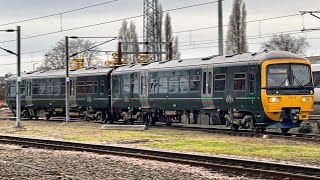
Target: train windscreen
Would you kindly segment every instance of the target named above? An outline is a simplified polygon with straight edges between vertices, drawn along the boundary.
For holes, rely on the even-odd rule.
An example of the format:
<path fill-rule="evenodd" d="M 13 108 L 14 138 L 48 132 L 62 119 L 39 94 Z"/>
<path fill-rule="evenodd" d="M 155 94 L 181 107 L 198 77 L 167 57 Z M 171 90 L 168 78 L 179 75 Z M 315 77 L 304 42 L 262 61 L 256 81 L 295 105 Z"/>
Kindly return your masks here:
<path fill-rule="evenodd" d="M 312 86 L 312 84 L 310 66 L 303 64 L 275 64 L 267 66 L 267 87 L 270 88 L 303 88 Z"/>

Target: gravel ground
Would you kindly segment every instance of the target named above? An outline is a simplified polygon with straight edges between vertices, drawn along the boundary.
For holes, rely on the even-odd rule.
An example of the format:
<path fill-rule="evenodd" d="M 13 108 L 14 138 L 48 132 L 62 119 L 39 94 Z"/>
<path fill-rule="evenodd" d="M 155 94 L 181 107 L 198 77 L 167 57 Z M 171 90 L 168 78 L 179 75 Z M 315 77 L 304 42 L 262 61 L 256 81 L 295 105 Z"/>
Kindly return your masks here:
<path fill-rule="evenodd" d="M 91 153 L 80 152 L 60 151 L 43 150 L 41 149 L 22 148 L 18 146 L 4 145 L 0 145 L 0 179 L 83 179 L 154 179 L 235 179 L 249 179 L 249 178 L 218 173 L 209 171 L 205 169 L 172 163 L 169 163 L 116 156 L 102 155 Z"/>

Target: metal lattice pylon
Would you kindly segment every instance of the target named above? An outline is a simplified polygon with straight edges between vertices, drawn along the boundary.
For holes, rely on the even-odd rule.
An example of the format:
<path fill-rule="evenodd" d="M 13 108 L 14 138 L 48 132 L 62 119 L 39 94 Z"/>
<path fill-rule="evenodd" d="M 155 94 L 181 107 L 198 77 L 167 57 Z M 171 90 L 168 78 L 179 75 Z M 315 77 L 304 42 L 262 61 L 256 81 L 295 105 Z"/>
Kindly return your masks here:
<path fill-rule="evenodd" d="M 161 26 L 160 13 L 158 0 L 144 0 L 144 23 L 143 21 L 144 27 L 144 32 L 143 34 L 144 38 L 144 42 L 156 43 L 160 43 L 162 42 L 161 35 Z M 153 60 L 156 61 L 161 61 L 162 57 L 161 54 L 158 53 L 162 51 L 162 49 L 161 44 L 149 44 L 151 45 L 146 44 L 144 48 L 145 51 L 151 53 L 149 54 L 153 54 Z"/>

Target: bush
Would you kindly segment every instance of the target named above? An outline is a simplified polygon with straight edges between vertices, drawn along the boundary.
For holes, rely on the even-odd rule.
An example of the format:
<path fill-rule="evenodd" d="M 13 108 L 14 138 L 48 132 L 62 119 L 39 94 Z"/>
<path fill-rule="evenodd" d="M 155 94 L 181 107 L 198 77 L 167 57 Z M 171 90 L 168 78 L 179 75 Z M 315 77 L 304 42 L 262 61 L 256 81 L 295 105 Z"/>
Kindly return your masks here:
<path fill-rule="evenodd" d="M 301 126 L 298 131 L 300 133 L 310 133 L 314 130 L 313 129 L 312 125 L 308 122 L 306 123 L 301 124 Z"/>

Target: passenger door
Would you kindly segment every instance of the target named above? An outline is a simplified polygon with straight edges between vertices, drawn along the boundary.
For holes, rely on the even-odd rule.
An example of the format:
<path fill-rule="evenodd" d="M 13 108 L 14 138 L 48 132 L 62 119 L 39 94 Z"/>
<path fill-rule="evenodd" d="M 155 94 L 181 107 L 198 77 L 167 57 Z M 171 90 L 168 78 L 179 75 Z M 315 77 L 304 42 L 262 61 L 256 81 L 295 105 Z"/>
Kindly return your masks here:
<path fill-rule="evenodd" d="M 150 108 L 149 102 L 148 99 L 148 73 L 146 72 L 141 72 L 140 75 L 140 103 L 142 108 Z"/>
<path fill-rule="evenodd" d="M 77 106 L 76 97 L 76 90 L 77 84 L 76 86 L 77 80 L 76 82 L 76 77 L 70 77 L 69 86 L 69 106 L 71 107 L 75 107 Z"/>
<path fill-rule="evenodd" d="M 212 97 L 213 87 L 213 68 L 211 67 L 205 67 L 203 68 L 202 69 L 202 74 L 201 97 L 203 108 L 208 109 L 212 109 L 214 108 L 213 95 Z"/>

